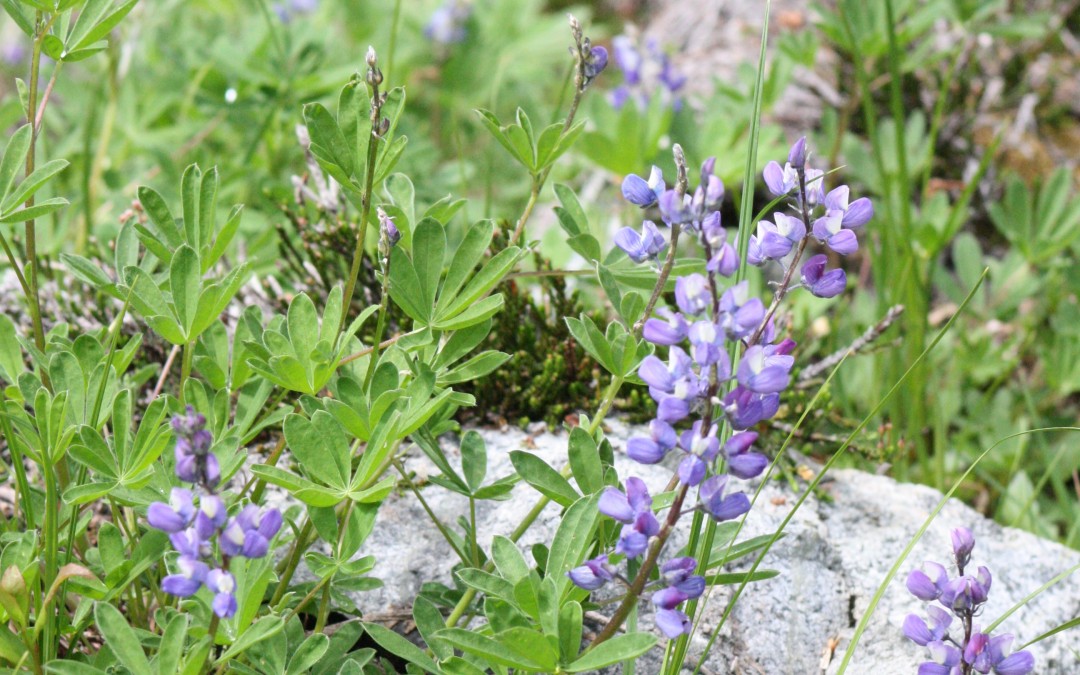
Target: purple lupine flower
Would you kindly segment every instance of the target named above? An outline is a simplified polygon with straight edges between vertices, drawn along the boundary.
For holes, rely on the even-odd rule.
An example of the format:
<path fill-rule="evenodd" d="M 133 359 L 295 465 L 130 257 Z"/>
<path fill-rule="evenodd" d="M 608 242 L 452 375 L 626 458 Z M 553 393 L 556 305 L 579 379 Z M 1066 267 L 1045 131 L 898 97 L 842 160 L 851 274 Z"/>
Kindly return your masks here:
<path fill-rule="evenodd" d="M 205 580 L 208 573 L 208 566 L 194 557 L 182 555 L 176 561 L 177 573 L 167 575 L 162 581 L 161 587 L 164 592 L 179 597 L 189 597 L 197 592 Z"/>
<path fill-rule="evenodd" d="M 668 189 L 660 194 L 657 200 L 663 222 L 670 224 L 684 224 L 690 222 L 693 218 L 692 197 L 687 194 L 680 195 L 676 189 Z"/>
<path fill-rule="evenodd" d="M 659 574 L 661 578 L 667 586 L 675 586 L 689 579 L 698 562 L 693 557 L 679 557 L 671 560 L 661 565 Z"/>
<path fill-rule="evenodd" d="M 927 608 L 930 618 L 929 624 L 915 614 L 911 614 L 906 617 L 902 628 L 904 636 L 921 646 L 926 646 L 931 642 L 944 640 L 948 633 L 948 629 L 952 621 L 952 616 L 945 610 L 935 606 L 931 606 Z"/>
<path fill-rule="evenodd" d="M 446 46 L 462 42 L 466 39 L 467 35 L 465 24 L 470 14 L 469 4 L 460 0 L 448 0 L 434 11 L 424 31 L 425 37 L 440 45 Z"/>
<path fill-rule="evenodd" d="M 586 86 L 602 72 L 606 67 L 608 63 L 608 51 L 602 46 L 595 46 L 590 49 L 585 59 L 584 66 L 585 84 Z"/>
<path fill-rule="evenodd" d="M 743 281 L 727 289 L 721 296 L 719 305 L 720 313 L 718 322 L 730 339 L 737 340 L 744 338 L 752 334 L 760 324 L 766 312 L 764 305 L 760 298 L 749 298 L 749 286 L 747 281 Z"/>
<path fill-rule="evenodd" d="M 950 537 L 954 553 L 954 559 L 961 574 L 967 566 L 975 544 L 974 536 L 970 529 L 963 527 L 954 528 L 950 533 Z"/>
<path fill-rule="evenodd" d="M 198 512 L 195 516 L 195 529 L 198 535 L 204 540 L 209 540 L 226 522 L 227 514 L 224 502 L 217 495 L 206 495 L 201 498 Z"/>
<path fill-rule="evenodd" d="M 236 585 L 235 579 L 231 573 L 220 569 L 213 569 L 206 574 L 205 585 L 215 594 L 211 607 L 214 613 L 221 618 L 231 618 L 236 613 L 238 605 L 235 597 Z"/>
<path fill-rule="evenodd" d="M 636 263 L 641 263 L 651 259 L 655 259 L 667 246 L 667 242 L 652 221 L 645 220 L 643 224 L 641 234 L 629 227 L 622 228 L 614 237 L 615 244 L 622 250 Z"/>
<path fill-rule="evenodd" d="M 779 409 L 779 393 L 762 395 L 756 394 L 739 384 L 725 396 L 722 402 L 724 414 L 734 429 L 743 430 L 753 426 L 764 420 L 772 418 Z"/>
<path fill-rule="evenodd" d="M 720 444 L 717 435 L 718 428 L 715 424 L 710 426 L 707 433 L 702 433 L 703 422 L 699 419 L 693 425 L 691 430 L 684 431 L 681 435 L 679 441 L 679 447 L 686 452 L 687 456 L 679 463 L 678 472 L 680 482 L 685 485 L 694 486 L 699 484 L 705 477 L 709 465 L 720 452 Z"/>
<path fill-rule="evenodd" d="M 725 495 L 725 492 L 729 478 L 727 475 L 717 475 L 705 480 L 699 488 L 699 499 L 708 514 L 715 520 L 719 522 L 736 518 L 748 512 L 751 505 L 748 497 L 743 493 L 736 493 Z"/>
<path fill-rule="evenodd" d="M 254 505 L 248 505 L 235 517 L 230 520 L 219 537 L 219 545 L 223 553 L 231 557 L 241 555 L 248 558 L 259 558 L 267 553 L 270 541 L 281 527 L 283 518 L 277 509 L 270 509 L 260 514 L 260 509 Z"/>
<path fill-rule="evenodd" d="M 831 298 L 842 293 L 846 286 L 846 274 L 842 269 L 826 270 L 827 259 L 825 255 L 819 254 L 808 259 L 802 268 L 802 283 L 813 295 L 823 298 Z"/>
<path fill-rule="evenodd" d="M 990 571 L 985 567 L 979 567 L 978 576 L 965 575 L 948 581 L 942 590 L 940 597 L 942 604 L 956 612 L 973 612 L 981 605 L 986 602 L 991 583 Z"/>
<path fill-rule="evenodd" d="M 653 344 L 668 346 L 672 346 L 681 342 L 686 338 L 689 326 L 684 317 L 679 313 L 673 313 L 665 308 L 659 312 L 667 315 L 667 321 L 655 318 L 648 318 L 643 327 L 642 337 L 647 341 Z"/>
<path fill-rule="evenodd" d="M 710 366 L 714 364 L 718 367 L 717 380 L 722 381 L 729 379 L 730 371 L 730 364 L 727 353 L 724 349 L 724 334 L 715 323 L 710 320 L 700 320 L 691 325 L 688 332 L 688 336 L 694 361 L 701 366 Z"/>
<path fill-rule="evenodd" d="M 841 216 L 841 223 L 844 228 L 856 229 L 866 224 L 874 216 L 874 210 L 871 200 L 865 197 L 857 199 L 849 204 L 849 186 L 841 185 L 826 194 L 823 203 L 828 214 L 837 214 Z"/>
<path fill-rule="evenodd" d="M 642 464 L 654 464 L 658 462 L 677 444 L 678 438 L 674 429 L 668 424 L 658 419 L 654 419 L 649 423 L 650 437 L 632 437 L 627 443 L 626 452 L 628 457 Z"/>
<path fill-rule="evenodd" d="M 670 639 L 674 639 L 684 634 L 689 634 L 692 628 L 692 625 L 688 616 L 683 611 L 672 609 L 659 609 L 656 613 L 655 620 L 657 627 Z"/>
<path fill-rule="evenodd" d="M 848 255 L 858 250 L 858 241 L 854 231 L 842 227 L 842 218 L 839 214 L 828 213 L 824 216 L 816 219 L 813 226 L 813 235 L 821 242 L 840 255 Z"/>
<path fill-rule="evenodd" d="M 677 278 L 675 286 L 675 294 L 676 302 L 682 312 L 688 315 L 696 315 L 702 313 L 711 305 L 712 297 L 708 280 L 701 274 L 695 273 Z"/>
<path fill-rule="evenodd" d="M 212 548 L 208 540 L 202 538 L 194 526 L 187 529 L 172 533 L 170 533 L 169 538 L 173 548 L 183 556 L 187 556 L 194 559 L 207 558 L 212 554 Z"/>
<path fill-rule="evenodd" d="M 646 208 L 656 204 L 659 197 L 666 189 L 661 170 L 653 165 L 648 180 L 634 174 L 630 174 L 625 177 L 622 184 L 622 194 L 627 201 L 642 208 Z"/>
<path fill-rule="evenodd" d="M 623 73 L 624 79 L 628 85 L 637 85 L 641 80 L 641 68 L 643 60 L 641 55 L 634 46 L 632 41 L 628 36 L 620 35 L 612 39 L 613 56 L 617 65 Z"/>
<path fill-rule="evenodd" d="M 738 382 L 748 390 L 761 394 L 777 393 L 785 389 L 790 381 L 790 371 L 794 363 L 793 357 L 786 355 L 767 356 L 762 345 L 754 345 L 746 350 L 740 362 L 737 374 Z"/>
<path fill-rule="evenodd" d="M 196 512 L 191 491 L 180 488 L 172 488 L 169 503 L 157 502 L 150 504 L 147 510 L 147 521 L 152 527 L 169 533 L 178 532 L 188 527 L 194 518 Z"/>
<path fill-rule="evenodd" d="M 658 402 L 666 396 L 675 396 L 681 399 L 694 398 L 697 394 L 696 374 L 694 374 L 690 358 L 680 347 L 672 347 L 669 353 L 669 360 L 666 364 L 653 354 L 644 358 L 638 368 L 638 376 L 649 386 L 650 394 Z"/>
<path fill-rule="evenodd" d="M 752 446 L 759 436 L 756 432 L 744 432 L 733 435 L 725 444 L 723 450 L 728 470 L 733 475 L 742 479 L 753 479 L 762 473 L 768 464 L 768 458 L 763 454 L 751 451 Z"/>
<path fill-rule="evenodd" d="M 591 591 L 598 589 L 614 578 L 614 569 L 608 563 L 608 554 L 602 554 L 591 560 L 587 560 L 580 566 L 569 570 L 566 574 L 575 585 L 583 589 Z"/>
<path fill-rule="evenodd" d="M 647 549 L 648 539 L 659 532 L 660 526 L 651 509 L 652 499 L 643 481 L 635 477 L 631 477 L 626 480 L 626 494 L 615 488 L 608 488 L 602 493 L 598 503 L 598 511 L 624 524 L 615 552 L 624 554 L 629 558 L 637 557 Z"/>
<path fill-rule="evenodd" d="M 721 216 L 719 211 L 714 211 L 703 219 L 701 228 L 703 240 L 707 243 L 713 253 L 706 265 L 707 271 L 716 273 L 728 278 L 735 273 L 739 266 L 739 258 L 735 249 L 727 240 L 727 232 L 721 223 Z"/>
<path fill-rule="evenodd" d="M 381 232 L 385 234 L 387 240 L 392 247 L 401 239 L 401 234 L 392 217 L 388 216 L 380 206 L 377 210 L 377 214 L 380 224 Z"/>
<path fill-rule="evenodd" d="M 1014 639 L 1011 634 L 1004 634 L 993 637 L 976 631 L 971 636 L 963 652 L 963 661 L 971 665 L 972 669 L 979 673 L 990 673 L 992 669 L 997 675 L 1025 675 L 1034 669 L 1034 657 L 1026 651 L 1017 652 L 1007 656 L 1005 655 Z"/>
<path fill-rule="evenodd" d="M 807 154 L 806 147 L 806 137 L 802 136 L 792 146 L 789 152 L 787 164 L 797 170 L 805 168 Z"/>
<path fill-rule="evenodd" d="M 938 599 L 941 595 L 948 580 L 947 572 L 943 566 L 935 562 L 925 561 L 921 569 L 912 570 L 907 579 L 906 584 L 909 591 L 918 598 L 927 602 Z"/>
<path fill-rule="evenodd" d="M 767 187 L 774 196 L 783 196 L 789 194 L 798 187 L 798 175 L 796 169 L 788 162 L 783 168 L 775 161 L 770 161 L 763 170 L 763 177 Z"/>
<path fill-rule="evenodd" d="M 774 218 L 775 222 L 765 221 L 759 222 L 756 235 L 752 235 L 748 247 L 747 260 L 751 265 L 759 266 L 771 260 L 779 260 L 788 255 L 792 250 L 806 235 L 805 226 L 799 218 L 790 217 L 781 213 L 775 213 Z"/>
<path fill-rule="evenodd" d="M 185 414 L 172 418 L 172 426 L 177 436 L 175 448 L 176 474 L 183 481 L 198 484 L 209 490 L 216 486 L 220 479 L 220 468 L 216 456 L 211 453 L 212 437 L 209 431 L 204 428 L 206 421 L 204 416 L 196 412 L 192 406 L 187 406 Z"/>
<path fill-rule="evenodd" d="M 926 644 L 933 661 L 921 664 L 918 670 L 918 675 L 959 675 L 959 666 L 962 656 L 960 650 L 941 641 L 937 641 Z"/>

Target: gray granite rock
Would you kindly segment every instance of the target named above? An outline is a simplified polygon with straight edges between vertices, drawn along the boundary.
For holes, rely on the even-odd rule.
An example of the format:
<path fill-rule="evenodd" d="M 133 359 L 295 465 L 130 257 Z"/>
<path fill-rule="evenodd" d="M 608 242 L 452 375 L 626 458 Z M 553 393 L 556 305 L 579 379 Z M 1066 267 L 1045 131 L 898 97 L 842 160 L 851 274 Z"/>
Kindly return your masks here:
<path fill-rule="evenodd" d="M 768 555 L 761 567 L 780 571 L 779 577 L 748 586 L 706 660 L 704 672 L 786 674 L 835 673 L 856 625 L 886 573 L 942 496 L 935 490 L 853 470 L 839 470 L 824 483 L 832 502 L 809 498 L 787 526 L 787 535 Z M 995 580 L 982 620 L 986 624 L 1060 572 L 1080 564 L 1080 553 L 1022 531 L 998 526 L 959 502 L 950 501 L 889 585 L 846 672 L 854 674 L 914 673 L 923 651 L 901 637 L 900 628 L 905 616 L 923 608 L 903 587 L 907 573 L 924 560 L 946 561 L 950 553 L 949 530 L 958 525 L 970 526 L 978 539 L 972 563 L 990 566 Z M 356 604 L 369 613 L 408 608 L 425 580 L 449 581 L 455 558 L 411 493 L 391 494 L 381 509 L 375 530 L 362 551 L 379 559 L 373 574 L 386 582 L 382 589 L 357 595 Z M 999 630 L 1016 633 L 1019 644 L 1080 614 L 1080 577 L 1073 576 L 1045 592 L 1010 617 Z M 566 434 L 481 430 L 488 445 L 489 480 L 511 473 L 509 451 L 525 448 L 559 467 L 566 459 Z M 507 502 L 484 502 L 477 507 L 481 545 L 488 547 L 494 535 L 511 533 L 536 501 L 535 492 L 520 484 Z M 773 532 L 799 496 L 777 482 L 765 487 L 739 539 Z M 1080 673 L 1080 630 L 1059 634 L 1032 647 L 1040 673 Z M 615 421 L 610 432 L 620 476 L 638 475 L 654 490 L 661 490 L 670 477 L 670 469 L 636 465 L 621 453 L 630 429 Z M 424 498 L 444 522 L 451 523 L 468 512 L 466 499 L 434 486 L 423 489 Z M 690 648 L 695 663 L 728 598 L 728 591 L 720 587 L 709 600 Z M 520 543 L 523 547 L 552 538 L 560 510 L 550 504 Z M 407 467 L 421 476 L 437 471 L 419 451 L 407 460 Z M 640 659 L 637 673 L 659 672 L 660 648 Z M 653 625 L 647 603 L 642 603 L 641 627 Z M 454 441 L 442 440 L 453 461 L 459 457 Z M 675 546 L 685 542 L 685 527 L 672 539 Z"/>

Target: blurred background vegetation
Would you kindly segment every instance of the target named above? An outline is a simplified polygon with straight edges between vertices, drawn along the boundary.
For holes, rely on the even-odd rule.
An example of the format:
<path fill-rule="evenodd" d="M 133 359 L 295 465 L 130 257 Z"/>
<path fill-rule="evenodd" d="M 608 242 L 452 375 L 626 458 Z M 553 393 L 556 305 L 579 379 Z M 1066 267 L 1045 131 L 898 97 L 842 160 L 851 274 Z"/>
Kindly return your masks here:
<path fill-rule="evenodd" d="M 658 164 L 671 176 L 670 145 L 681 142 L 693 166 L 712 154 L 729 190 L 722 215 L 733 226 L 744 193 L 760 208 L 769 201 L 760 185 L 741 190 L 764 3 L 603 0 L 585 4 L 559 0 L 381 1 L 281 0 L 161 0 L 138 4 L 104 54 L 63 66 L 39 143 L 45 156 L 67 158 L 73 164 L 51 188 L 73 205 L 39 224 L 39 249 L 50 262 L 63 250 L 104 258 L 139 184 L 155 185 L 171 203 L 183 168 L 194 161 L 221 171 L 221 202 L 247 204 L 241 235 L 229 255 L 256 265 L 244 302 L 283 306 L 299 290 L 323 292 L 346 275 L 356 212 L 313 171 L 297 132 L 303 102 L 331 101 L 373 44 L 390 86 L 405 85 L 409 101 L 398 130 L 411 140 L 397 171 L 408 175 L 419 207 L 451 195 L 468 199 L 452 228 L 486 216 L 513 223 L 528 197 L 529 180 L 484 130 L 474 110 L 482 107 L 507 120 L 520 105 L 539 124 L 564 116 L 571 75 L 565 12 L 574 11 L 595 41 L 641 59 L 637 72 L 613 61 L 584 103 L 585 133 L 551 178 L 574 188 L 605 251 L 614 231 L 640 217 L 620 200 L 622 176 Z M 802 454 L 820 458 L 881 399 L 989 266 L 989 276 L 968 312 L 860 441 L 852 464 L 947 488 L 983 450 L 1011 432 L 1074 423 L 1080 418 L 1080 171 L 1080 3 L 1056 0 L 929 0 L 778 2 L 772 4 L 759 164 L 782 158 L 795 137 L 810 136 L 818 168 L 843 166 L 833 180 L 874 198 L 877 209 L 862 255 L 846 263 L 858 285 L 823 315 L 793 297 L 789 321 L 793 335 L 807 335 L 798 360 L 807 365 L 844 347 L 899 303 L 906 310 L 867 352 L 846 362 L 830 392 L 830 403 L 803 432 Z M 612 314 L 599 283 L 558 226 L 549 186 L 528 234 L 541 241 L 529 269 L 513 279 L 490 346 L 517 355 L 477 389 L 474 422 L 569 422 L 598 398 L 599 369 L 572 340 L 561 318 L 588 311 L 599 323 Z M 1080 547 L 1080 450 L 1074 436 L 1050 433 L 1025 436 L 999 446 L 961 489 L 962 498 L 1002 521 Z M 16 78 L 27 79 L 28 42 L 6 16 L 0 24 L 0 128 L 9 132 L 23 120 Z M 53 306 L 76 307 L 89 323 L 111 315 L 110 306 L 85 288 L 52 285 Z M 0 306 L 14 316 L 22 314 L 11 273 L 0 282 Z M 378 285 L 371 269 L 364 271 L 358 305 L 377 300 Z M 639 391 L 628 391 L 617 407 L 632 418 L 644 410 Z M 166 349 L 147 343 L 142 360 L 159 365 Z M 57 66 L 47 59 L 42 74 L 43 88 Z"/>

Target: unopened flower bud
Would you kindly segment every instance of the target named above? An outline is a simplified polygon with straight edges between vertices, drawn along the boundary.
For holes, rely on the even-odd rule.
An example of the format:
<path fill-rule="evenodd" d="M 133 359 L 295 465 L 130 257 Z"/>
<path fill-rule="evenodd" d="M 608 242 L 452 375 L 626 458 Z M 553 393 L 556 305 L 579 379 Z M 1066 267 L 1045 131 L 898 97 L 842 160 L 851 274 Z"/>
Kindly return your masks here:
<path fill-rule="evenodd" d="M 391 217 L 387 215 L 385 211 L 380 206 L 377 210 L 380 226 L 391 246 L 395 245 L 401 239 L 401 234 Z"/>
<path fill-rule="evenodd" d="M 806 136 L 799 138 L 792 146 L 789 153 L 788 162 L 794 169 L 801 170 L 805 167 L 806 157 Z"/>

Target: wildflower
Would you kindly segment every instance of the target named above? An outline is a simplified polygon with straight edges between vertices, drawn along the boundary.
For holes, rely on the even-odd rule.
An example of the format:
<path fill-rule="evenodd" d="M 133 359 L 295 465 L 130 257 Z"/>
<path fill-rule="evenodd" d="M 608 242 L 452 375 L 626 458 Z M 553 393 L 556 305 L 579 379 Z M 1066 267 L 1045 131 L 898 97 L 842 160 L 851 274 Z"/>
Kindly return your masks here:
<path fill-rule="evenodd" d="M 842 227 L 842 218 L 841 214 L 828 213 L 827 215 L 815 220 L 813 228 L 813 234 L 821 243 L 825 244 L 832 250 L 841 255 L 847 255 L 854 252 L 858 249 L 858 240 L 853 231 Z"/>
<path fill-rule="evenodd" d="M 754 332 L 764 318 L 766 312 L 763 302 L 758 298 L 749 298 L 749 288 L 747 280 L 728 288 L 721 296 L 719 303 L 720 314 L 718 322 L 730 339 L 735 340 L 745 338 Z"/>
<path fill-rule="evenodd" d="M 653 165 L 648 181 L 634 174 L 626 176 L 622 184 L 622 194 L 627 201 L 640 207 L 646 208 L 656 204 L 659 197 L 666 189 L 661 170 Z"/>
<path fill-rule="evenodd" d="M 925 646 L 931 642 L 939 641 L 948 635 L 948 629 L 952 621 L 952 615 L 943 609 L 931 605 L 927 610 L 930 617 L 930 623 L 926 622 L 917 615 L 911 614 L 906 617 L 903 626 L 903 635 L 920 646 Z"/>
<path fill-rule="evenodd" d="M 846 273 L 841 269 L 826 270 L 826 264 L 827 260 L 825 255 L 820 254 L 811 257 L 802 267 L 802 283 L 813 295 L 823 298 L 831 298 L 842 293 L 846 285 Z"/>
<path fill-rule="evenodd" d="M 744 432 L 733 435 L 724 445 L 723 452 L 727 465 L 728 472 L 741 479 L 750 479 L 759 476 L 768 464 L 768 458 L 763 454 L 751 451 L 751 447 L 758 437 L 757 432 Z"/>
<path fill-rule="evenodd" d="M 401 238 L 401 234 L 393 219 L 380 207 L 377 210 L 377 215 L 379 220 L 382 233 L 384 233 L 390 246 L 394 246 Z"/>
<path fill-rule="evenodd" d="M 626 493 L 614 488 L 607 488 L 601 495 L 598 505 L 599 512 L 625 524 L 614 552 L 624 554 L 629 558 L 637 557 L 647 549 L 649 537 L 659 533 L 659 524 L 651 510 L 652 500 L 643 481 L 635 477 L 626 479 Z"/>
<path fill-rule="evenodd" d="M 584 67 L 585 81 L 586 85 L 598 76 L 606 67 L 608 63 L 608 51 L 602 46 L 595 46 L 590 49 L 585 59 Z"/>
<path fill-rule="evenodd" d="M 235 517 L 229 520 L 219 539 L 219 544 L 223 553 L 229 556 L 242 556 L 250 558 L 259 558 L 267 553 L 269 542 L 281 527 L 282 517 L 278 509 L 270 509 L 260 515 L 258 506 L 248 505 Z"/>
<path fill-rule="evenodd" d="M 205 585 L 215 594 L 212 604 L 212 609 L 217 616 L 223 618 L 230 618 L 236 613 L 238 605 L 235 597 L 236 583 L 235 579 L 231 573 L 220 569 L 213 569 L 206 574 Z"/>
<path fill-rule="evenodd" d="M 739 384 L 730 391 L 721 402 L 724 413 L 732 427 L 737 430 L 746 429 L 774 416 L 779 409 L 779 394 L 756 394 L 743 386 Z"/>
<path fill-rule="evenodd" d="M 975 544 L 973 533 L 967 528 L 959 527 L 954 529 L 950 532 L 950 536 L 954 553 L 954 558 L 958 568 L 962 573 L 968 564 L 972 552 Z"/>
<path fill-rule="evenodd" d="M 729 480 L 728 475 L 716 475 L 704 481 L 699 488 L 699 500 L 706 512 L 718 522 L 736 518 L 749 511 L 751 505 L 748 497 L 742 493 L 724 494 Z"/>
<path fill-rule="evenodd" d="M 684 317 L 678 313 L 673 313 L 665 309 L 660 311 L 667 316 L 666 320 L 650 318 L 644 323 L 642 336 L 647 341 L 658 345 L 671 346 L 683 341 L 687 335 L 689 327 Z"/>
<path fill-rule="evenodd" d="M 434 11 L 424 31 L 425 37 L 439 45 L 446 46 L 463 42 L 467 36 L 465 25 L 471 12 L 469 5 L 461 0 L 447 0 Z"/>
<path fill-rule="evenodd" d="M 806 156 L 806 137 L 802 136 L 796 141 L 790 149 L 787 164 L 791 166 L 796 170 L 801 170 L 805 168 Z"/>
<path fill-rule="evenodd" d="M 779 392 L 785 389 L 791 380 L 789 374 L 794 362 L 793 357 L 785 355 L 767 356 L 762 345 L 754 345 L 746 350 L 740 362 L 737 377 L 740 384 L 751 391 L 761 394 L 767 394 Z"/>
<path fill-rule="evenodd" d="M 572 569 L 565 574 L 576 586 L 590 591 L 598 589 L 614 578 L 614 569 L 608 563 L 608 554 L 602 554 L 593 559 L 585 561 L 581 566 Z"/>
<path fill-rule="evenodd" d="M 667 248 L 667 242 L 652 221 L 644 221 L 641 234 L 629 227 L 623 228 L 615 235 L 614 240 L 617 246 L 627 254 L 630 259 L 637 263 L 641 263 L 647 260 L 657 258 L 660 252 Z"/>
<path fill-rule="evenodd" d="M 679 481 L 685 485 L 694 486 L 699 484 L 704 479 L 709 465 L 719 453 L 720 449 L 719 440 L 716 435 L 718 430 L 717 425 L 712 425 L 706 434 L 702 433 L 702 421 L 695 422 L 691 430 L 684 431 L 680 438 L 679 447 L 687 453 L 687 457 L 683 459 L 678 468 Z"/>
<path fill-rule="evenodd" d="M 770 260 L 778 260 L 788 255 L 791 251 L 806 235 L 805 226 L 799 218 L 790 217 L 777 212 L 774 216 L 775 223 L 768 221 L 759 222 L 756 235 L 751 236 L 748 248 L 747 260 L 749 264 L 759 266 Z"/>
<path fill-rule="evenodd" d="M 658 419 L 654 419 L 649 423 L 650 437 L 634 437 L 628 441 L 626 451 L 630 458 L 642 464 L 654 464 L 660 461 L 668 451 L 675 447 L 678 441 L 676 431 L 668 424 Z"/>
<path fill-rule="evenodd" d="M 195 516 L 195 508 L 191 491 L 180 488 L 172 488 L 169 503 L 155 502 L 150 505 L 147 510 L 147 520 L 152 527 L 170 533 L 181 531 L 190 525 Z"/>
<path fill-rule="evenodd" d="M 689 275 L 680 277 L 676 280 L 675 289 L 675 296 L 678 307 L 684 314 L 693 315 L 699 314 L 706 310 L 711 304 L 712 298 L 708 281 L 703 275 L 694 273 Z"/>
<path fill-rule="evenodd" d="M 162 581 L 162 590 L 166 593 L 179 597 L 189 597 L 197 592 L 201 587 L 208 573 L 208 566 L 194 557 L 181 555 L 176 562 L 177 573 L 167 575 Z"/>
<path fill-rule="evenodd" d="M 937 563 L 928 561 L 923 563 L 923 570 L 914 570 L 909 574 L 906 584 L 909 591 L 918 598 L 928 602 L 938 599 L 941 595 L 948 578 L 945 568 Z"/>
<path fill-rule="evenodd" d="M 840 216 L 842 228 L 856 229 L 862 226 L 872 218 L 874 211 L 871 200 L 865 197 L 857 199 L 849 204 L 849 186 L 841 185 L 828 192 L 823 201 L 827 214 Z"/>
<path fill-rule="evenodd" d="M 798 185 L 798 174 L 795 168 L 788 162 L 782 169 L 776 161 L 770 161 L 766 166 L 763 172 L 763 177 L 767 187 L 774 196 L 784 196 L 791 193 Z"/>

